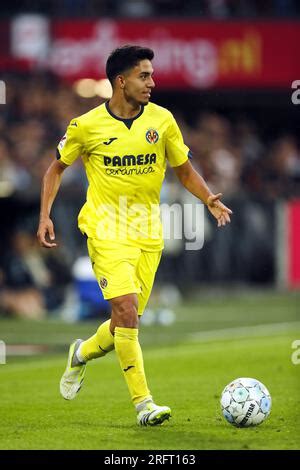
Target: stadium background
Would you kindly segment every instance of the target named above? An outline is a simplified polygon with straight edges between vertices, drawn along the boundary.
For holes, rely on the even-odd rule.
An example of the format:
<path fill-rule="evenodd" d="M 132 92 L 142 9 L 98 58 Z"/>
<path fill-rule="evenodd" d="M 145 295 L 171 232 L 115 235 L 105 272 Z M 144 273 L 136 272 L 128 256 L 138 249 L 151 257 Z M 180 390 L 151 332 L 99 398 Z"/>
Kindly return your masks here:
<path fill-rule="evenodd" d="M 299 322 L 300 253 L 299 249 L 300 187 L 299 107 L 292 99 L 294 80 L 300 80 L 299 44 L 300 36 L 300 8 L 296 1 L 178 0 L 126 0 L 120 1 L 50 0 L 46 2 L 20 1 L 0 5 L 0 71 L 1 77 L 0 132 L 0 209 L 1 216 L 0 279 L 0 339 L 6 343 L 7 365 L 0 370 L 4 375 L 11 363 L 27 361 L 26 354 L 49 355 L 49 359 L 65 350 L 68 342 L 78 335 L 89 336 L 97 319 L 108 316 L 107 305 L 95 290 L 95 282 L 91 280 L 84 239 L 77 229 L 77 213 L 85 199 L 86 181 L 79 161 L 65 172 L 61 189 L 54 206 L 53 215 L 59 246 L 58 250 L 42 250 L 37 244 L 35 236 L 38 221 L 40 188 L 42 176 L 55 155 L 55 148 L 71 119 L 104 101 L 110 95 L 104 80 L 104 65 L 108 53 L 120 44 L 136 43 L 153 46 L 156 55 L 154 63 L 156 87 L 152 101 L 169 108 L 175 115 L 187 144 L 193 151 L 194 163 L 214 191 L 222 191 L 224 201 L 234 212 L 231 224 L 219 230 L 206 213 L 204 247 L 198 251 L 185 251 L 185 240 L 168 240 L 144 324 L 143 342 L 148 352 L 149 362 L 155 361 L 161 346 L 176 345 L 193 337 L 193 341 L 222 340 L 254 335 L 268 336 L 257 349 L 258 357 L 252 357 L 250 370 L 232 368 L 232 373 L 219 372 L 221 385 L 232 379 L 235 371 L 241 375 L 264 373 L 259 364 L 261 355 L 268 347 L 270 363 L 275 360 L 271 352 L 276 340 L 288 363 Z M 197 203 L 178 185 L 170 170 L 162 191 L 162 201 L 171 204 Z M 196 448 L 196 436 L 184 445 L 179 438 L 169 445 Z M 46 442 L 33 438 L 24 448 L 45 448 Z M 4 441 L 1 448 L 23 448 L 19 440 Z M 243 343 L 232 348 L 226 344 L 228 353 L 243 355 Z M 240 442 L 238 438 L 232 442 L 233 448 L 247 448 Z M 294 448 L 288 432 L 284 446 Z M 195 364 L 186 381 L 198 374 Z M 58 439 L 53 448 L 69 446 Z M 244 357 L 244 366 L 250 355 L 245 348 Z M 153 436 L 152 449 L 160 445 Z M 216 448 L 222 448 L 221 442 L 213 441 Z M 8 388 L 7 403 L 12 406 Z M 291 389 L 296 390 L 296 378 Z M 253 436 L 253 446 L 259 447 Z M 273 374 L 269 369 L 266 379 Z"/>

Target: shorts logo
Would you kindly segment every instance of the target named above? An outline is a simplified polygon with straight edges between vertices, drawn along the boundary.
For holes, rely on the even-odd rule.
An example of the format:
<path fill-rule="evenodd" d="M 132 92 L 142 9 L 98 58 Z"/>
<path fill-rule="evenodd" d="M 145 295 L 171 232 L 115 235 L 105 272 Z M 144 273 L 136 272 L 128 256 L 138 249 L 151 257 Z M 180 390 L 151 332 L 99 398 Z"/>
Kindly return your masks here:
<path fill-rule="evenodd" d="M 100 279 L 100 287 L 103 289 L 107 287 L 108 283 L 107 279 L 103 277 L 101 278 Z"/>
<path fill-rule="evenodd" d="M 146 133 L 146 140 L 151 144 L 153 144 L 157 142 L 159 138 L 159 136 L 158 132 L 154 129 L 148 129 Z"/>

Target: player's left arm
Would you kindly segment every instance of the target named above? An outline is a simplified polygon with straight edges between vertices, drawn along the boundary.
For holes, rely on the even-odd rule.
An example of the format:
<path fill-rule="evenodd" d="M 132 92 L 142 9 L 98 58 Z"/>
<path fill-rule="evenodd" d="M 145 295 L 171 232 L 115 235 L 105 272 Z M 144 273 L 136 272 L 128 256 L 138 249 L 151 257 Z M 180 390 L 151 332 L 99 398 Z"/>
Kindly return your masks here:
<path fill-rule="evenodd" d="M 209 210 L 218 222 L 218 227 L 226 225 L 226 223 L 230 223 L 230 216 L 232 212 L 229 208 L 224 205 L 220 200 L 222 193 L 214 194 L 211 192 L 205 181 L 202 177 L 194 168 L 189 160 L 181 165 L 174 167 L 173 168 L 179 180 L 184 187 L 195 196 L 201 200 L 205 204 L 206 204 Z"/>

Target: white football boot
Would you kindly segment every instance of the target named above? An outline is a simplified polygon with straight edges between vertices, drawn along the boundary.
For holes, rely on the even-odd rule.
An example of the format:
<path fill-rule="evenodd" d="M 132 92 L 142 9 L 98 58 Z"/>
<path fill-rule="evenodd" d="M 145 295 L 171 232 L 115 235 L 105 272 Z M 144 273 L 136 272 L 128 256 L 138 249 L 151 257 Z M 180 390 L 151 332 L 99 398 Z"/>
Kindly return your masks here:
<path fill-rule="evenodd" d="M 149 400 L 145 405 L 137 414 L 137 424 L 144 426 L 153 426 L 162 424 L 165 420 L 169 420 L 171 416 L 171 409 L 166 406 L 159 406 Z"/>
<path fill-rule="evenodd" d="M 69 350 L 67 366 L 63 375 L 60 381 L 60 392 L 64 399 L 71 400 L 75 398 L 76 394 L 80 391 L 84 377 L 86 367 L 86 363 L 82 363 L 78 360 L 76 356 L 76 352 L 83 340 L 77 338 L 70 346 Z"/>

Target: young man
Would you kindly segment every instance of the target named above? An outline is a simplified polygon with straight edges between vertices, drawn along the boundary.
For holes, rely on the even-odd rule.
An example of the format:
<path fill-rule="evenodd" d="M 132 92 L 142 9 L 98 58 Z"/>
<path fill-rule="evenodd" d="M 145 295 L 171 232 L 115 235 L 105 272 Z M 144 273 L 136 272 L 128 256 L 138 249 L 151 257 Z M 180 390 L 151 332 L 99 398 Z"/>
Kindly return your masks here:
<path fill-rule="evenodd" d="M 88 250 L 94 271 L 105 298 L 109 300 L 112 308 L 111 319 L 103 323 L 94 335 L 85 341 L 78 339 L 70 345 L 67 367 L 60 382 L 60 392 L 65 399 L 74 399 L 81 386 L 88 361 L 105 355 L 115 348 L 137 415 L 137 422 L 141 425 L 157 425 L 170 418 L 171 410 L 166 406 L 159 406 L 154 403 L 146 382 L 142 354 L 138 338 L 139 316 L 143 313 L 151 291 L 163 246 L 159 209 L 160 190 L 164 178 L 167 161 L 173 168 L 182 185 L 202 201 L 218 221 L 218 227 L 230 222 L 231 211 L 220 202 L 221 194 L 212 194 L 203 179 L 193 168 L 189 160 L 189 149 L 184 143 L 175 119 L 168 110 L 149 102 L 154 85 L 152 61 L 154 54 L 152 50 L 136 46 L 124 46 L 113 51 L 107 60 L 106 72 L 113 89 L 112 99 L 71 122 L 57 149 L 57 160 L 51 164 L 44 177 L 42 186 L 40 223 L 37 235 L 41 245 L 47 248 L 56 247 L 53 223 L 50 218 L 50 211 L 59 188 L 63 171 L 81 155 L 89 183 L 87 199 L 78 217 L 79 228 L 87 237 Z"/>

